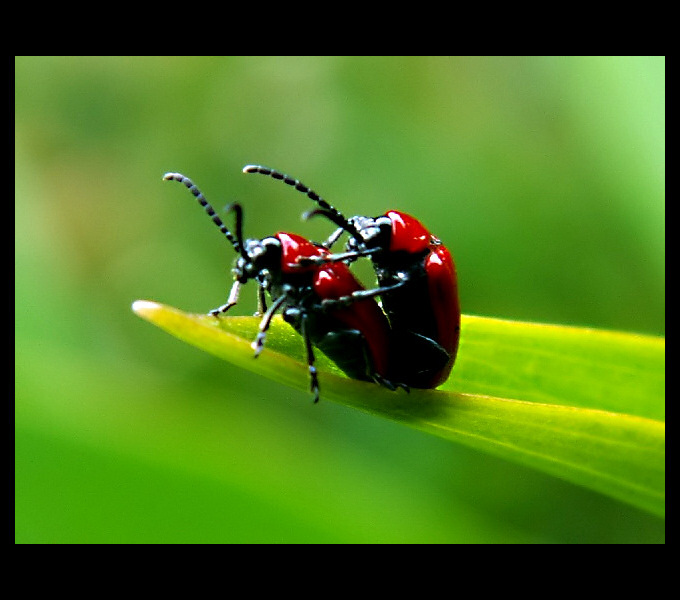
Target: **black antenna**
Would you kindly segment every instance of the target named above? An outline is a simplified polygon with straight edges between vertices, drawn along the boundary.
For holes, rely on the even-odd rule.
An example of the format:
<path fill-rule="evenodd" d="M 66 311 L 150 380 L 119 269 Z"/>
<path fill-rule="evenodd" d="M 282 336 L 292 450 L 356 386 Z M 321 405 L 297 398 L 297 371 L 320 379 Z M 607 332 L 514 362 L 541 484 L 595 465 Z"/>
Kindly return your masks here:
<path fill-rule="evenodd" d="M 317 211 L 311 211 L 308 215 L 317 214 L 325 216 L 358 240 L 361 241 L 359 233 L 351 222 L 339 211 L 322 198 L 310 188 L 295 178 L 270 168 L 258 165 L 246 165 L 241 172 L 246 173 L 255 173 L 269 176 L 276 180 L 280 180 L 306 195 L 312 200 L 316 202 L 323 210 Z"/>
<path fill-rule="evenodd" d="M 235 238 L 220 218 L 201 192 L 189 178 L 179 173 L 167 173 L 163 176 L 163 180 L 173 180 L 182 183 L 195 197 L 215 224 L 239 253 L 244 257 L 244 250 L 241 231 L 242 223 L 242 211 L 240 205 L 236 204 L 230 206 L 227 210 L 236 210 L 236 225 L 237 237 Z"/>
<path fill-rule="evenodd" d="M 331 211 L 321 208 L 317 208 L 303 213 L 302 217 L 305 221 L 316 216 L 323 216 L 335 224 L 340 228 L 351 233 L 353 232 L 347 229 L 347 220 L 343 216 Z M 358 241 L 361 241 L 360 237 Z"/>
<path fill-rule="evenodd" d="M 232 211 L 236 213 L 235 227 L 236 233 L 236 238 L 238 246 L 237 250 L 238 252 L 240 247 L 240 254 L 248 261 L 248 258 L 243 241 L 242 229 L 243 213 L 242 206 L 238 203 L 232 203 L 225 208 L 225 215 Z"/>

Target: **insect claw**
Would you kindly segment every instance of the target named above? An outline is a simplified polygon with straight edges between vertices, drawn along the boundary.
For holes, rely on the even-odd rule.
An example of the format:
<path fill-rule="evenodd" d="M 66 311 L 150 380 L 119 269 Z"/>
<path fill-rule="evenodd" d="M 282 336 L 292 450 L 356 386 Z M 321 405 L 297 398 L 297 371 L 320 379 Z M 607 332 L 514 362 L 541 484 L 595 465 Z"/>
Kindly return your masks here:
<path fill-rule="evenodd" d="M 259 332 L 255 340 L 251 343 L 251 347 L 254 351 L 254 358 L 257 358 L 263 349 L 264 347 L 264 342 L 266 335 L 264 332 Z"/>

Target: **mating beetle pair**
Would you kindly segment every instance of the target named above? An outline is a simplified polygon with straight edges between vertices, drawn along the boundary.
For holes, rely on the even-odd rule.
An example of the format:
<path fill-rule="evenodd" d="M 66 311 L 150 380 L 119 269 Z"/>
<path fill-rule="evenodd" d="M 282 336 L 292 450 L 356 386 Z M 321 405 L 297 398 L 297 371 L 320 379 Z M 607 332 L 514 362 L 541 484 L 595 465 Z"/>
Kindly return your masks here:
<path fill-rule="evenodd" d="M 445 381 L 454 363 L 458 345 L 460 316 L 455 267 L 449 251 L 413 217 L 394 210 L 375 218 L 356 216 L 348 219 L 300 181 L 269 168 L 248 164 L 242 172 L 267 175 L 291 185 L 317 203 L 319 207 L 304 216 L 325 216 L 338 227 L 324 244 L 315 244 L 296 234 L 280 232 L 264 239 L 242 239 L 242 207 L 235 203 L 227 209 L 236 213 L 235 235 L 225 225 L 192 181 L 179 173 L 167 173 L 163 179 L 180 181 L 189 189 L 239 254 L 233 269 L 235 281 L 226 303 L 209 313 L 219 316 L 237 303 L 241 285 L 253 278 L 258 282 L 258 309 L 263 315 L 254 347 L 256 357 L 263 348 L 266 332 L 275 313 L 280 310 L 284 319 L 300 333 L 305 343 L 311 390 L 317 403 L 319 392 L 313 347 L 319 348 L 350 377 L 378 383 L 392 390 L 398 387 L 433 388 Z M 379 287 L 367 291 L 356 279 L 347 265 L 361 257 L 370 257 L 376 273 Z M 345 252 L 332 255 L 330 248 L 345 231 L 350 235 Z M 265 291 L 272 297 L 272 305 L 266 309 Z M 374 299 L 381 296 L 382 309 Z"/>

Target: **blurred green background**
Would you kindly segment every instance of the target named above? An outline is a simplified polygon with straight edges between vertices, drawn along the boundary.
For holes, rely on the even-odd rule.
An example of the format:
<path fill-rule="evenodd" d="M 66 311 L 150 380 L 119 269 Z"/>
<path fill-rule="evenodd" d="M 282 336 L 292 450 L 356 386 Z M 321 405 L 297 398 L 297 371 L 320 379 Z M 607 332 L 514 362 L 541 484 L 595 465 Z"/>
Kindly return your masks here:
<path fill-rule="evenodd" d="M 258 238 L 285 229 L 321 240 L 331 229 L 320 220 L 303 224 L 299 217 L 312 203 L 279 183 L 239 173 L 245 163 L 267 164 L 298 177 L 346 213 L 376 215 L 392 207 L 415 214 L 447 244 L 456 258 L 464 313 L 665 335 L 665 59 L 660 57 L 372 57 L 104 58 L 16 57 L 15 70 L 15 540 L 20 543 L 380 542 L 515 543 L 664 542 L 664 521 L 544 474 L 325 401 L 312 406 L 309 396 L 245 372 L 182 343 L 136 317 L 129 308 L 133 299 L 151 299 L 191 311 L 204 312 L 226 301 L 233 252 L 186 191 L 160 178 L 171 169 L 191 176 L 218 210 L 237 199 L 245 206 L 245 235 Z M 251 288 L 234 314 L 253 313 L 256 292 Z"/>

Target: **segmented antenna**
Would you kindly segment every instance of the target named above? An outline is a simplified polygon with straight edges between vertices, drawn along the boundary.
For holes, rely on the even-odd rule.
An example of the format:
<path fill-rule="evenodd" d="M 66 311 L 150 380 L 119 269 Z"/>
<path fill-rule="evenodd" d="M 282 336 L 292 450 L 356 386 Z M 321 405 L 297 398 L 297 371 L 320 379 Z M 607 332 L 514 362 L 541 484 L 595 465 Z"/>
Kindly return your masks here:
<path fill-rule="evenodd" d="M 189 178 L 179 173 L 167 173 L 163 176 L 163 180 L 172 180 L 180 182 L 189 190 L 198 201 L 212 220 L 233 246 L 237 252 L 244 256 L 244 249 L 242 241 L 242 213 L 240 205 L 230 205 L 229 210 L 234 209 L 236 212 L 236 231 L 237 237 L 235 238 L 220 218 L 202 193 Z"/>
<path fill-rule="evenodd" d="M 310 212 L 323 215 L 356 238 L 361 239 L 358 232 L 352 223 L 339 211 L 322 198 L 310 188 L 295 178 L 270 168 L 258 165 L 247 165 L 242 169 L 243 173 L 255 173 L 269 176 L 276 180 L 280 180 L 306 195 L 320 206 L 324 210 Z"/>
<path fill-rule="evenodd" d="M 313 217 L 318 216 L 324 216 L 329 220 L 334 223 L 340 228 L 347 231 L 347 226 L 348 222 L 343 216 L 333 212 L 327 210 L 322 208 L 314 209 L 303 213 L 302 218 L 306 221 Z"/>

